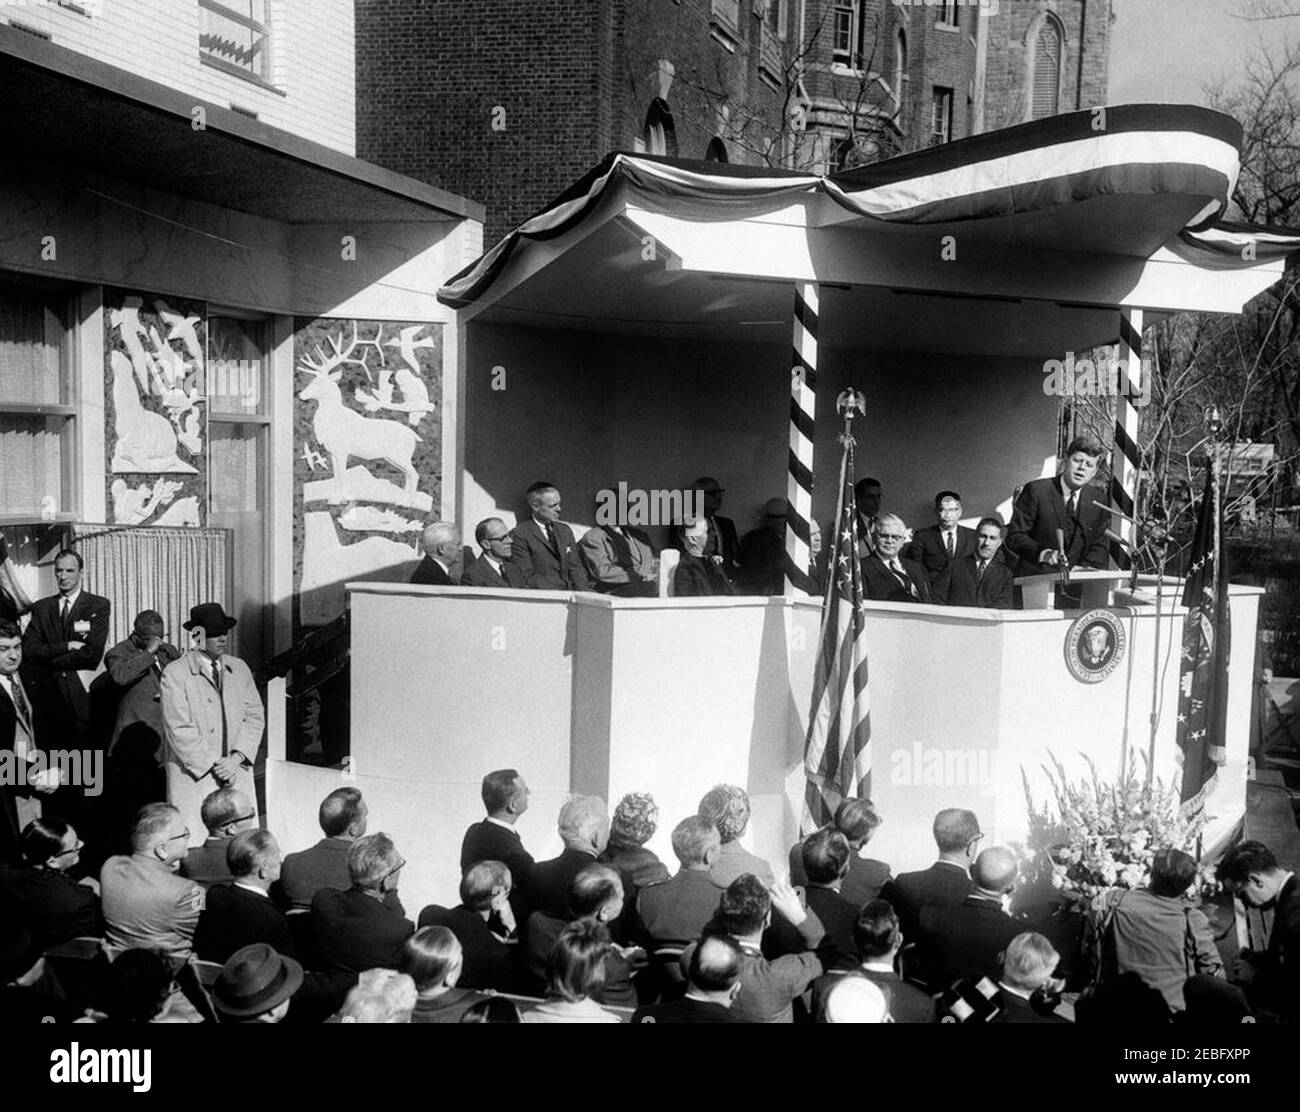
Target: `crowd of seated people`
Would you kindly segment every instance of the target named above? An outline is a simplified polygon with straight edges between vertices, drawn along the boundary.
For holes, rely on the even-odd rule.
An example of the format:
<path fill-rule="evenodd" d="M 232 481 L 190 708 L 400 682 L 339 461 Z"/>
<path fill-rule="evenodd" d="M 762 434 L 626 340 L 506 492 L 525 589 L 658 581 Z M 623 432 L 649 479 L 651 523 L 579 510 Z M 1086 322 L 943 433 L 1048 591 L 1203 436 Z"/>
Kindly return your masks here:
<path fill-rule="evenodd" d="M 1009 527 L 997 514 L 978 518 L 974 527 L 960 524 L 965 512 L 960 493 L 943 489 L 933 497 L 935 522 L 910 528 L 896 513 L 881 513 L 882 485 L 870 476 L 855 483 L 855 507 L 865 596 L 874 600 L 1007 609 L 1015 607 L 1014 576 L 1045 570 L 1037 546 L 1043 529 L 1029 507 L 1017 501 L 1017 515 Z M 538 481 L 525 492 L 530 513 L 511 529 L 500 517 L 481 520 L 473 532 L 480 555 L 466 560 L 459 527 L 449 522 L 431 522 L 422 538 L 425 556 L 412 577 L 412 583 L 518 589 L 587 590 L 627 597 L 658 596 L 660 552 L 647 532 L 632 525 L 599 523 L 578 540 L 572 526 L 560 520 L 562 497 L 552 482 Z M 739 538 L 734 521 L 720 514 L 724 490 L 715 478 L 700 477 L 682 494 L 697 495 L 701 513 L 671 525 L 667 543 L 677 556 L 670 580 L 674 596 L 781 595 L 785 589 L 788 500 L 778 496 L 765 501 L 759 526 Z M 1063 521 L 1073 512 L 1081 540 L 1069 559 L 1097 558 L 1095 540 L 1104 538 L 1105 518 L 1087 500 L 1081 509 L 1061 497 Z M 824 592 L 832 544 L 825 544 L 820 525 L 813 520 L 810 533 L 809 592 L 818 597 Z M 1081 441 L 1070 447 L 1091 463 L 1093 474 L 1102 448 Z M 1034 560 L 1022 559 L 1011 548 L 1012 533 L 1018 549 L 1035 552 Z M 1028 501 L 1050 499 L 1034 485 Z"/>
<path fill-rule="evenodd" d="M 369 831 L 370 810 L 357 788 L 339 788 L 319 805 L 323 840 L 285 856 L 272 833 L 254 826 L 231 833 L 242 806 L 222 788 L 203 802 L 212 835 L 224 843 L 225 875 L 212 875 L 210 843 L 191 851 L 181 813 L 164 802 L 141 807 L 129 829 L 130 853 L 109 856 L 95 878 L 74 879 L 80 835 L 62 820 L 34 820 L 22 833 L 23 863 L 0 867 L 0 1011 L 9 1022 L 72 1021 L 101 1023 L 874 1022 L 1114 1023 L 1119 1016 L 1160 1024 L 1295 1020 L 1300 991 L 1300 901 L 1294 876 L 1258 841 L 1235 845 L 1216 865 L 1223 887 L 1249 906 L 1273 910 L 1268 944 L 1237 959 L 1252 975 L 1230 980 L 1205 915 L 1187 899 L 1197 866 L 1176 847 L 1157 851 L 1146 887 L 1112 892 L 1093 903 L 1084 933 L 1071 934 L 1009 899 L 1021 874 L 1018 858 L 1007 846 L 987 846 L 975 813 L 950 807 L 933 819 L 936 859 L 928 868 L 897 874 L 867 852 L 882 819 L 868 799 L 845 799 L 829 822 L 790 849 L 791 880 L 740 844 L 751 818 L 748 795 L 736 785 L 716 785 L 671 830 L 674 873 L 647 847 L 659 828 L 659 809 L 646 793 L 629 793 L 610 813 L 596 796 L 571 797 L 556 816 L 563 852 L 539 862 L 523 846 L 513 822 L 527 809 L 529 790 L 516 769 L 489 772 L 480 789 L 486 818 L 464 832 L 458 904 L 426 906 L 412 919 L 399 897 L 405 858 L 389 834 Z M 1067 994 L 1064 969 L 1084 970 Z"/>

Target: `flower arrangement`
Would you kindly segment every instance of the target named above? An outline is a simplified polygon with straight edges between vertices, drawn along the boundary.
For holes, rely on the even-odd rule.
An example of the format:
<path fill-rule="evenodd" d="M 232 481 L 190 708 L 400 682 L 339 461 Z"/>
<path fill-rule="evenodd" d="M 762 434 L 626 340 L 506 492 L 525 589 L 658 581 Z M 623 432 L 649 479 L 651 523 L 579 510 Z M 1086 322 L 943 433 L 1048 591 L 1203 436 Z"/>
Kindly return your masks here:
<path fill-rule="evenodd" d="M 1176 848 L 1197 857 L 1197 842 L 1205 818 L 1187 819 L 1181 815 L 1177 790 L 1154 777 L 1148 784 L 1145 766 L 1140 772 L 1132 754 L 1122 777 L 1116 784 L 1103 783 L 1091 759 L 1085 755 L 1090 775 L 1072 783 L 1060 761 L 1048 750 L 1052 767 L 1043 766 L 1054 798 L 1036 807 L 1026 774 L 1021 769 L 1029 818 L 1028 852 L 1051 876 L 1052 886 L 1090 898 L 1107 888 L 1139 888 L 1148 882 L 1154 853 L 1163 848 Z M 1211 894 L 1216 888 L 1210 869 L 1198 868 L 1197 887 L 1202 896 Z M 1036 870 L 1024 869 L 1021 874 L 1027 877 Z"/>

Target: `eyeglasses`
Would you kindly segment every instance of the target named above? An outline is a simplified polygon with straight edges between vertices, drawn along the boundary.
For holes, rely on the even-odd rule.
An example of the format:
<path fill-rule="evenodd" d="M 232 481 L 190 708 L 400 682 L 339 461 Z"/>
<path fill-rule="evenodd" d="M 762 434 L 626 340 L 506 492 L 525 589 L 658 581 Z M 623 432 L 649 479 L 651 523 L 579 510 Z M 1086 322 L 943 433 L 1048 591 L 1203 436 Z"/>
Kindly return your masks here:
<path fill-rule="evenodd" d="M 79 839 L 74 846 L 64 849 L 53 855 L 53 858 L 57 858 L 78 852 L 84 848 L 85 843 Z"/>
<path fill-rule="evenodd" d="M 406 863 L 403 858 L 399 863 L 382 876 L 380 879 L 381 884 L 390 877 L 402 869 Z"/>
<path fill-rule="evenodd" d="M 875 535 L 877 540 L 902 541 L 906 539 L 904 535 L 898 534 L 877 532 Z"/>
<path fill-rule="evenodd" d="M 254 812 L 246 815 L 240 816 L 232 819 L 222 825 L 230 825 L 256 819 L 257 816 Z"/>
<path fill-rule="evenodd" d="M 187 828 L 182 832 L 164 839 L 160 844 L 166 844 L 181 838 L 187 839 L 188 841 L 191 831 Z"/>
<path fill-rule="evenodd" d="M 485 540 L 489 543 L 503 543 L 510 542 L 512 539 L 509 534 L 507 534 L 497 537 L 486 537 Z"/>

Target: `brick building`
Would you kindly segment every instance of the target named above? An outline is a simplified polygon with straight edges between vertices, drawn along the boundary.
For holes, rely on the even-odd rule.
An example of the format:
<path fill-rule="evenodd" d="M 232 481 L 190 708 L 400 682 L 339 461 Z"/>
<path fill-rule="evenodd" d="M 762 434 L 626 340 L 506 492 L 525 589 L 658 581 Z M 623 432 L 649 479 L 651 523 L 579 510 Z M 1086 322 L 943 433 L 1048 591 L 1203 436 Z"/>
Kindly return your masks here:
<path fill-rule="evenodd" d="M 486 0 L 469 6 L 452 0 L 356 0 L 358 155 L 486 203 L 489 242 L 542 206 L 613 149 L 818 170 L 837 169 L 1039 116 L 1104 102 L 1111 0 L 987 0 L 983 3 L 871 0 Z"/>

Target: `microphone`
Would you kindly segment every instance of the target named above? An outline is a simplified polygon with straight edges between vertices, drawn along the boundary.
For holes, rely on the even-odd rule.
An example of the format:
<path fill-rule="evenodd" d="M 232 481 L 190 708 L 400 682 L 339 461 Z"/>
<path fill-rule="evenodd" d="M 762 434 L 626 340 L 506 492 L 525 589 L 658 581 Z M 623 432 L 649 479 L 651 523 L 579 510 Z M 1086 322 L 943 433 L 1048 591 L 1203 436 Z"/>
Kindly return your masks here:
<path fill-rule="evenodd" d="M 1068 586 L 1070 581 L 1070 571 L 1066 556 L 1064 534 L 1064 530 L 1058 527 L 1055 531 L 1058 552 L 1060 557 L 1059 569 L 1062 584 Z"/>

